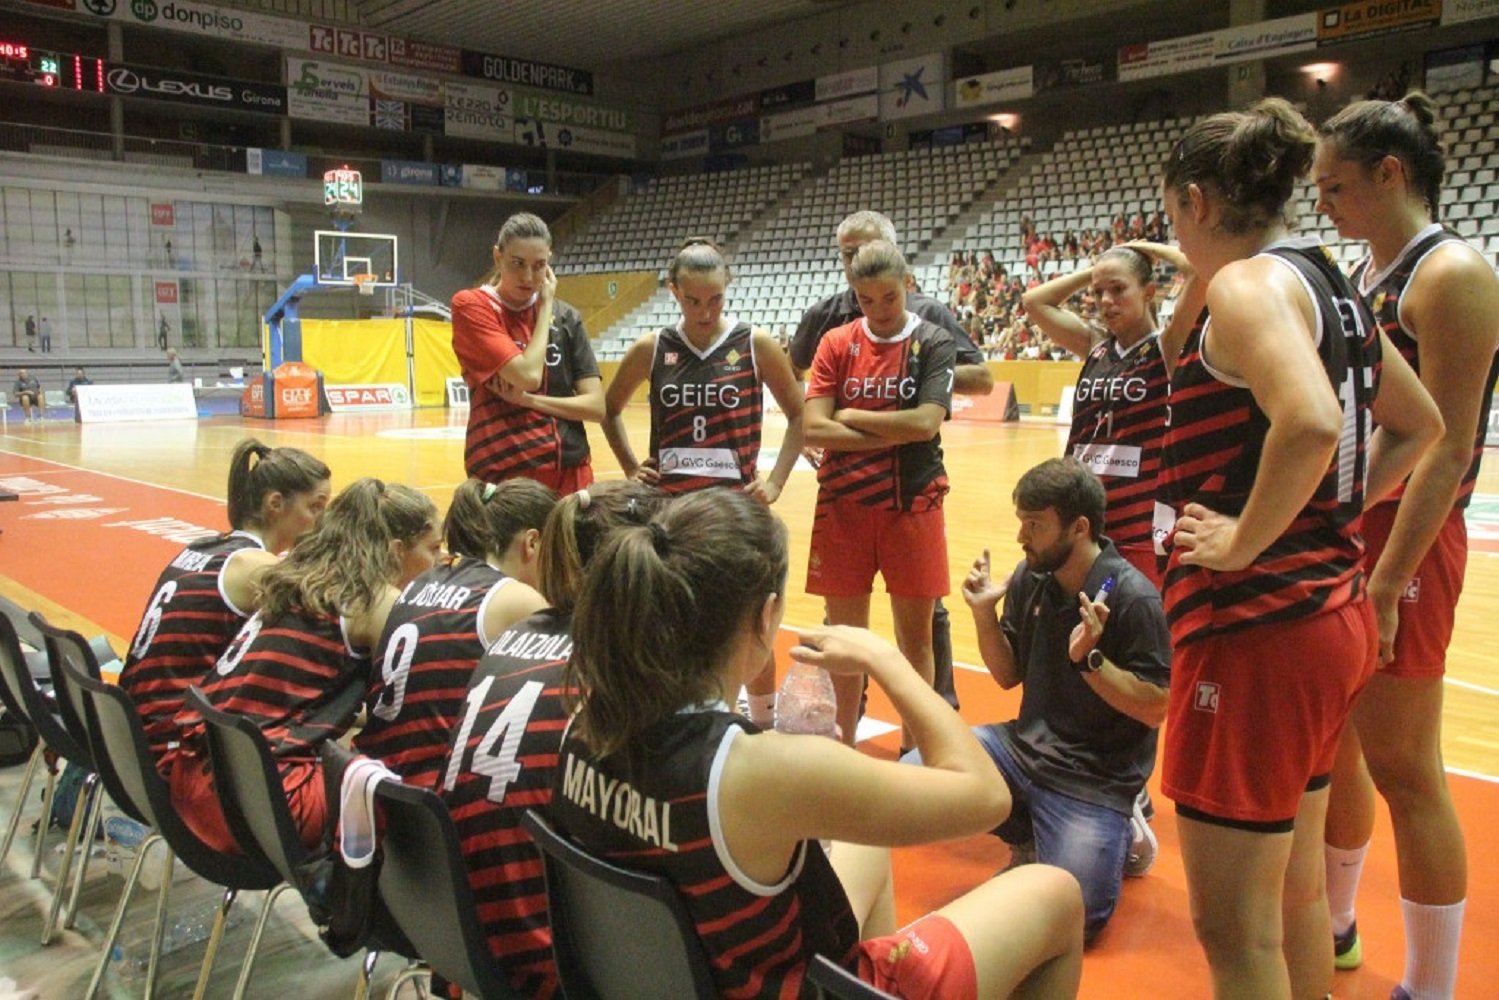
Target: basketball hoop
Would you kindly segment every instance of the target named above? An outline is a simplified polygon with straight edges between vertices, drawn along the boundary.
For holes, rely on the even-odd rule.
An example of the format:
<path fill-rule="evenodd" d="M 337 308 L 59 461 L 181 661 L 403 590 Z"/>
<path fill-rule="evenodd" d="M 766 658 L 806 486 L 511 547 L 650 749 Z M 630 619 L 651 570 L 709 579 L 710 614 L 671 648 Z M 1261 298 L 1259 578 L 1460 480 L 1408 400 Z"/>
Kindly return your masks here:
<path fill-rule="evenodd" d="M 357 291 L 360 295 L 373 297 L 375 286 L 374 275 L 370 274 L 357 274 L 352 276 L 352 280 Z"/>

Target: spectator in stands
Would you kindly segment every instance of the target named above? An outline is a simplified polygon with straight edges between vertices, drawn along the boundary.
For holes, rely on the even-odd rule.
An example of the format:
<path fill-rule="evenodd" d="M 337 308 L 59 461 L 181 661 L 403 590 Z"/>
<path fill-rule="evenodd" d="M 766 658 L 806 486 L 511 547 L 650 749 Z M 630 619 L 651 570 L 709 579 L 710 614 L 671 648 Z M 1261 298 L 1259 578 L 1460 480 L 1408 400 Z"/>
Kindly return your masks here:
<path fill-rule="evenodd" d="M 793 657 L 841 676 L 872 677 L 909 724 L 930 767 L 920 769 L 882 761 L 819 736 L 758 732 L 726 705 L 746 677 L 761 669 L 782 617 L 787 566 L 786 530 L 769 510 L 738 493 L 705 491 L 674 500 L 645 526 L 621 528 L 595 557 L 578 596 L 567 679 L 586 692 L 564 740 L 549 811 L 560 830 L 596 856 L 666 877 L 678 888 L 707 953 L 715 995 L 801 996 L 807 964 L 818 952 L 887 992 L 926 997 L 1074 996 L 1081 971 L 1080 903 L 1074 879 L 1055 868 L 1035 866 L 991 879 L 950 905 L 897 931 L 887 851 L 881 845 L 917 843 L 989 830 L 1008 814 L 1009 798 L 993 766 L 960 718 L 929 689 L 898 650 L 866 630 L 846 627 L 806 629 Z M 668 803 L 672 850 L 662 849 L 668 816 L 616 825 L 594 792 L 602 787 L 627 789 L 651 810 Z M 818 839 L 836 838 L 828 853 Z"/>
<path fill-rule="evenodd" d="M 493 267 L 477 287 L 461 291 L 452 299 L 453 345 L 471 394 L 464 458 L 468 475 L 489 483 L 526 475 L 566 495 L 594 481 L 584 421 L 602 422 L 605 397 L 598 368 L 580 313 L 569 304 L 555 300 L 557 280 L 551 268 L 551 234 L 544 221 L 531 213 L 518 213 L 505 220 L 492 251 Z"/>
<path fill-rule="evenodd" d="M 988 549 L 975 561 L 962 590 L 973 614 L 983 662 L 1001 688 L 1023 687 L 1018 719 L 973 730 L 1005 780 L 1016 807 L 996 832 L 1012 849 L 1011 867 L 1038 861 L 1070 871 L 1083 887 L 1086 941 L 1103 929 L 1115 910 L 1123 875 L 1142 876 L 1154 862 L 1157 844 L 1144 818 L 1140 797 L 1155 762 L 1157 728 L 1165 718 L 1171 654 L 1169 633 L 1156 586 L 1129 563 L 1103 533 L 1105 493 L 1097 477 L 1073 458 L 1051 459 L 1025 472 L 1012 495 L 1025 557 L 1008 578 L 992 579 Z"/>
<path fill-rule="evenodd" d="M 895 227 L 888 217 L 873 211 L 858 211 L 844 218 L 836 230 L 837 247 L 848 288 L 815 304 L 804 313 L 791 344 L 790 359 L 800 379 L 811 366 L 819 343 L 826 332 L 859 319 L 863 313 L 852 287 L 852 260 L 860 247 L 879 238 L 898 246 Z M 950 311 L 931 297 L 917 293 L 906 295 L 905 308 L 911 313 L 948 331 L 956 346 L 956 364 L 952 392 L 968 395 L 986 395 L 993 390 L 993 377 L 984 363 L 984 357 Z M 932 628 L 936 669 L 935 687 L 953 706 L 958 704 L 952 680 L 952 661 L 949 616 L 942 602 L 937 601 Z M 809 457 L 820 461 L 820 450 L 812 449 Z"/>
<path fill-rule="evenodd" d="M 463 692 L 481 655 L 509 626 L 547 605 L 535 588 L 540 532 L 558 499 L 554 491 L 526 477 L 489 485 L 471 477 L 456 488 L 443 525 L 448 557 L 404 587 L 385 620 L 365 696 L 366 723 L 352 744 L 357 751 L 378 759 L 408 783 L 431 789 L 442 775 L 439 767 L 450 732 L 463 712 Z"/>
<path fill-rule="evenodd" d="M 318 848 L 330 832 L 320 749 L 324 742 L 340 738 L 354 723 L 369 681 L 369 665 L 386 618 L 402 586 L 434 565 L 441 548 L 437 512 L 430 498 L 406 486 L 365 478 L 348 485 L 329 505 L 313 529 L 261 577 L 261 604 L 201 684 L 205 696 L 218 709 L 244 716 L 258 726 L 269 742 L 301 840 L 309 849 Z M 190 828 L 217 851 L 238 852 L 220 810 L 197 715 L 186 708 L 177 718 L 183 742 L 169 758 L 173 802 Z"/>
<path fill-rule="evenodd" d="M 24 368 L 19 370 L 12 389 L 22 410 L 26 424 L 38 420 L 42 399 L 42 394 L 38 380 Z"/>
<path fill-rule="evenodd" d="M 227 513 L 230 531 L 193 543 L 178 553 L 159 575 L 125 659 L 118 683 L 136 702 L 152 753 L 168 774 L 167 752 L 178 744 L 179 733 L 176 722 L 187 687 L 202 682 L 261 601 L 260 583 L 265 573 L 296 540 L 311 529 L 330 502 L 330 470 L 321 460 L 296 448 L 271 448 L 250 437 L 235 445 L 228 472 Z"/>
<path fill-rule="evenodd" d="M 1271 97 L 1244 111 L 1214 114 L 1194 124 L 1169 152 L 1163 171 L 1163 201 L 1181 247 L 1207 288 L 1208 321 L 1194 325 L 1173 371 L 1170 421 L 1163 444 L 1155 531 L 1170 552 L 1163 597 L 1173 636 L 1173 680 L 1163 761 L 1163 789 L 1175 802 L 1193 921 L 1219 997 L 1315 997 L 1332 987 L 1333 944 L 1324 885 L 1322 846 L 1329 772 L 1353 696 L 1373 672 L 1378 639 L 1364 590 L 1363 545 L 1358 528 L 1364 500 L 1392 490 L 1442 428 L 1439 412 L 1409 367 L 1370 324 L 1356 294 L 1319 241 L 1290 237 L 1285 209 L 1312 162 L 1316 132 L 1286 101 Z"/>
<path fill-rule="evenodd" d="M 37 324 L 34 314 L 28 314 L 25 321 L 24 327 L 27 350 L 35 354 L 35 344 L 37 333 Z"/>
<path fill-rule="evenodd" d="M 462 843 L 468 875 L 493 957 L 505 968 L 521 996 L 557 996 L 557 975 L 550 951 L 551 939 L 542 880 L 521 873 L 539 871 L 540 856 L 519 822 L 526 808 L 544 809 L 550 803 L 558 750 L 577 690 L 565 684 L 564 671 L 571 648 L 571 617 L 586 567 L 617 528 L 647 523 L 665 498 L 660 492 L 639 482 L 603 482 L 564 498 L 548 516 L 538 550 L 538 583 L 550 607 L 510 626 L 481 658 L 468 681 L 462 718 L 455 719 L 439 774 L 439 786 L 453 816 Z M 493 767 L 512 738 L 517 742 L 508 759 L 527 762 L 509 779 Z"/>
<path fill-rule="evenodd" d="M 92 380 L 87 377 L 83 368 L 77 367 L 73 377 L 66 386 L 65 393 L 67 399 L 70 404 L 76 404 L 77 400 L 76 395 L 76 388 L 81 385 L 93 385 Z"/>
<path fill-rule="evenodd" d="M 173 384 L 184 382 L 184 370 L 176 349 L 170 348 L 166 351 L 167 369 L 167 382 Z"/>
<path fill-rule="evenodd" d="M 1467 889 L 1466 850 L 1443 768 L 1441 728 L 1445 662 L 1468 551 L 1464 514 L 1475 488 L 1499 365 L 1499 283 L 1484 256 L 1438 222 L 1445 166 L 1435 106 L 1424 94 L 1412 93 L 1399 100 L 1358 102 L 1322 125 L 1314 171 L 1321 210 L 1344 238 L 1367 241 L 1369 254 L 1354 272 L 1353 280 L 1397 350 L 1411 363 L 1441 409 L 1446 431 L 1395 494 L 1371 505 L 1363 518 L 1370 597 L 1379 620 L 1380 668 L 1359 696 L 1334 771 L 1328 822 L 1327 870 L 1338 968 L 1356 967 L 1361 950 L 1354 921 L 1354 898 L 1374 822 L 1376 786 L 1389 805 L 1399 863 L 1399 886 L 1406 938 L 1406 964 L 1399 992 L 1414 997 L 1453 995 Z"/>
<path fill-rule="evenodd" d="M 52 329 L 49 317 L 44 315 L 40 319 L 38 328 L 40 345 L 42 353 L 50 353 L 52 349 Z"/>

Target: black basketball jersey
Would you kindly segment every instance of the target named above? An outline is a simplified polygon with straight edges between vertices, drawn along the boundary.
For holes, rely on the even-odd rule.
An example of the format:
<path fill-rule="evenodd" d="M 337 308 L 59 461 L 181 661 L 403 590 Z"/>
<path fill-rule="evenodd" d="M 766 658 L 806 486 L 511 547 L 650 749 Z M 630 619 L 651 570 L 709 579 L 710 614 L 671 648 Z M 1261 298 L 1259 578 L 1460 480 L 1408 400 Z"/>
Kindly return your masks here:
<path fill-rule="evenodd" d="M 1151 334 L 1124 351 L 1110 335 L 1090 350 L 1075 388 L 1073 416 L 1067 447 L 1069 452 L 1098 476 L 1106 490 L 1105 534 L 1119 546 L 1143 546 L 1151 543 L 1156 480 L 1169 391 L 1168 378 L 1157 334 Z"/>
<path fill-rule="evenodd" d="M 1455 242 L 1468 246 L 1461 236 L 1437 223 L 1432 223 L 1419 232 L 1383 272 L 1371 274 L 1372 261 L 1367 257 L 1356 266 L 1351 277 L 1359 292 L 1369 304 L 1379 325 L 1402 356 L 1419 375 L 1420 371 L 1419 346 L 1412 332 L 1405 327 L 1400 314 L 1404 294 L 1417 269 L 1429 253 L 1446 243 Z M 1460 483 L 1454 505 L 1456 509 L 1464 509 L 1469 505 L 1481 463 L 1496 380 L 1499 376 L 1499 351 L 1491 360 L 1478 418 L 1471 461 Z M 1396 502 L 1404 495 L 1404 483 L 1383 502 Z"/>
<path fill-rule="evenodd" d="M 562 735 L 568 715 L 562 672 L 572 649 L 568 616 L 548 608 L 510 627 L 492 645 L 471 676 L 459 720 L 450 735 L 440 774 L 441 788 L 458 832 L 471 885 L 493 958 L 506 968 L 513 985 L 524 995 L 546 998 L 557 994 L 557 973 L 550 953 L 551 939 L 541 858 L 519 820 L 527 808 L 544 809 L 550 802 Z"/>
<path fill-rule="evenodd" d="M 434 788 L 450 734 L 460 712 L 468 682 L 485 648 L 494 637 L 481 633 L 487 601 L 510 579 L 481 560 L 461 557 L 419 575 L 405 587 L 388 614 L 376 655 L 370 685 L 365 697 L 366 725 L 354 741 L 355 750 L 378 759 L 409 784 Z"/>
<path fill-rule="evenodd" d="M 755 480 L 762 425 L 762 390 L 752 344 L 753 329 L 746 323 L 734 323 L 707 351 L 699 352 L 679 328 L 665 327 L 657 335 L 650 375 L 651 436 L 650 451 L 661 473 L 661 488 L 672 495 L 715 486 L 746 485 Z"/>
<path fill-rule="evenodd" d="M 803 976 L 811 956 L 821 953 L 853 970 L 859 930 L 845 893 L 819 843 L 801 843 L 784 877 L 776 885 L 759 885 L 725 864 L 728 853 L 717 833 L 717 775 L 734 739 L 754 738 L 754 726 L 720 704 L 704 710 L 680 712 L 651 728 L 632 746 L 599 761 L 583 743 L 570 735 L 564 742 L 550 811 L 558 826 L 592 853 L 630 868 L 665 876 L 677 887 L 702 941 L 719 993 L 724 996 L 770 998 L 816 995 Z"/>
<path fill-rule="evenodd" d="M 194 543 L 181 551 L 161 573 L 125 659 L 119 679 L 120 686 L 132 697 L 142 718 L 153 754 L 159 761 L 179 735 L 174 718 L 181 709 L 186 689 L 204 679 L 249 616 L 249 611 L 235 607 L 224 593 L 221 575 L 233 554 L 248 549 L 264 549 L 261 540 L 250 533 L 238 531 Z"/>
<path fill-rule="evenodd" d="M 1343 405 L 1343 434 L 1318 488 L 1287 530 L 1242 571 L 1212 571 L 1182 564 L 1172 552 L 1162 593 L 1175 644 L 1264 623 L 1304 618 L 1348 604 L 1364 594 L 1363 541 L 1358 529 L 1367 472 L 1366 451 L 1372 427 L 1372 401 L 1377 393 L 1381 349 L 1371 314 L 1319 241 L 1300 239 L 1281 242 L 1262 252 L 1294 269 L 1313 301 L 1319 318 L 1316 348 L 1330 383 Z M 1212 325 L 1210 319 L 1191 333 L 1175 368 L 1159 484 L 1158 528 L 1167 533 L 1187 502 L 1197 502 L 1219 513 L 1238 516 L 1255 482 L 1269 421 L 1245 385 L 1219 377 L 1202 347 Z"/>

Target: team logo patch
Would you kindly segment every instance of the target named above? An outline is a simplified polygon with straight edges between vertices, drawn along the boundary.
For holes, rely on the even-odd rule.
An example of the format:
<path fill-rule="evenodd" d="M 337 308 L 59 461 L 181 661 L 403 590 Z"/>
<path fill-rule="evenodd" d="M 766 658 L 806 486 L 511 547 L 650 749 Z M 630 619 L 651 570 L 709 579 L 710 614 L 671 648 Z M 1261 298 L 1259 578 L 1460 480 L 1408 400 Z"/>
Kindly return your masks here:
<path fill-rule="evenodd" d="M 1199 681 L 1197 685 L 1194 700 L 1194 706 L 1196 710 L 1215 714 L 1217 712 L 1220 692 L 1220 685 L 1214 682 Z"/>
<path fill-rule="evenodd" d="M 1419 577 L 1413 577 L 1406 586 L 1402 594 L 1401 599 L 1402 603 L 1415 603 L 1419 601 L 1420 595 L 1420 587 L 1421 583 Z"/>
<path fill-rule="evenodd" d="M 742 356 L 735 350 L 731 349 L 725 357 L 726 364 L 733 365 L 738 363 Z"/>
<path fill-rule="evenodd" d="M 678 361 L 678 353 L 674 351 L 669 351 L 664 354 L 663 362 L 668 365 L 675 365 Z"/>
<path fill-rule="evenodd" d="M 1377 293 L 1372 302 L 1372 310 L 1377 314 L 1383 310 L 1387 297 L 1387 293 L 1381 290 Z"/>
<path fill-rule="evenodd" d="M 919 341 L 913 340 L 911 347 L 911 353 L 914 357 L 921 353 L 921 342 Z"/>

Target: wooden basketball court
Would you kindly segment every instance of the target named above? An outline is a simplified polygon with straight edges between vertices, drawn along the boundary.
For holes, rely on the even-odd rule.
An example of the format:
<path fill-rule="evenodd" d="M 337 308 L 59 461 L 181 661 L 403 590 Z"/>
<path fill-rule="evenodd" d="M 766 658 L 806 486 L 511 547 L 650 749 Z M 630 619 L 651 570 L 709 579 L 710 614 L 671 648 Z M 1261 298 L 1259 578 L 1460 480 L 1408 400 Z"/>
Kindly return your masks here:
<path fill-rule="evenodd" d="M 102 631 L 122 650 L 135 627 L 156 574 L 194 528 L 223 528 L 223 491 L 230 450 L 247 433 L 273 445 L 293 445 L 320 455 L 333 469 L 335 489 L 364 474 L 420 487 L 443 508 L 462 477 L 463 412 L 422 410 L 275 423 L 224 418 L 154 425 L 12 425 L 0 438 L 0 486 L 21 495 L 0 509 L 0 595 L 91 634 Z M 1470 517 L 1471 555 L 1448 666 L 1444 753 L 1470 848 L 1470 892 L 1458 995 L 1473 998 L 1492 996 L 1499 960 L 1488 944 L 1499 934 L 1499 863 L 1490 868 L 1483 845 L 1499 814 L 1499 553 L 1499 456 L 1489 455 Z M 944 427 L 943 438 L 952 490 L 946 506 L 954 646 L 963 716 L 975 724 L 1014 717 L 1019 692 L 1001 693 L 980 666 L 971 620 L 957 589 L 973 557 L 988 546 L 996 567 L 1010 567 L 1020 558 L 1010 494 L 1021 472 L 1062 450 L 1065 432 L 1052 423 L 986 424 L 957 422 Z M 1146 878 L 1127 881 L 1118 912 L 1085 962 L 1084 997 L 1200 997 L 1208 992 L 1207 967 L 1193 938 L 1172 809 L 1157 793 L 1160 858 Z M 1385 1000 L 1404 963 L 1389 820 L 1382 812 L 1358 907 L 1365 958 L 1363 969 L 1338 975 L 1337 996 Z M 897 893 L 901 918 L 913 917 L 956 896 L 1003 865 L 1008 851 L 993 837 L 978 837 L 897 852 Z M 796 626 L 821 621 L 821 602 L 802 593 L 816 484 L 811 470 L 799 469 L 776 506 L 791 534 L 790 596 L 781 658 Z M 590 427 L 596 470 L 601 480 L 621 475 L 597 427 Z M 648 414 L 637 404 L 625 416 L 637 449 L 646 441 Z M 892 636 L 887 601 L 875 594 L 871 627 Z M 866 742 L 871 752 L 893 757 L 897 737 L 891 733 Z M 0 929 L 0 955 L 23 956 L 26 949 Z M 226 946 L 215 982 L 232 976 L 237 952 Z M 870 715 L 893 723 L 889 705 L 876 696 Z M 782 424 L 768 416 L 765 442 L 778 442 Z M 284 989 L 294 968 L 264 969 Z"/>

